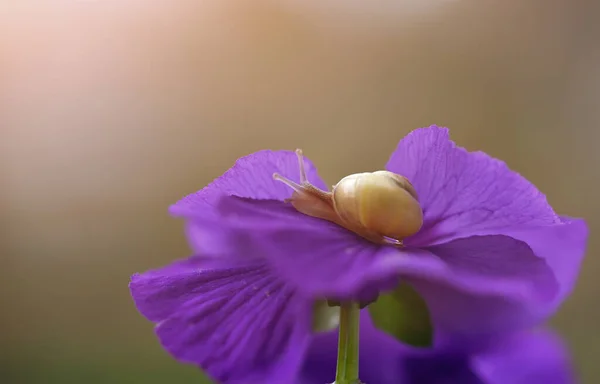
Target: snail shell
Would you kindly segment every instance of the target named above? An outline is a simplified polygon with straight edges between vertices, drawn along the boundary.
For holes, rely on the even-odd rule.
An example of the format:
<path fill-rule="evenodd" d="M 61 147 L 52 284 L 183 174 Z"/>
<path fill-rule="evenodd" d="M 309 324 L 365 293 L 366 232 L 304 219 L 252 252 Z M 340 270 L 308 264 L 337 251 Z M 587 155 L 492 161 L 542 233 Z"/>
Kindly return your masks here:
<path fill-rule="evenodd" d="M 404 177 L 388 171 L 377 171 L 370 173 L 362 173 L 350 175 L 344 178 L 333 188 L 332 197 L 334 210 L 342 221 L 351 227 L 360 227 L 372 233 L 397 240 L 401 240 L 418 232 L 423 223 L 423 213 L 418 201 L 417 193 L 411 183 Z"/>

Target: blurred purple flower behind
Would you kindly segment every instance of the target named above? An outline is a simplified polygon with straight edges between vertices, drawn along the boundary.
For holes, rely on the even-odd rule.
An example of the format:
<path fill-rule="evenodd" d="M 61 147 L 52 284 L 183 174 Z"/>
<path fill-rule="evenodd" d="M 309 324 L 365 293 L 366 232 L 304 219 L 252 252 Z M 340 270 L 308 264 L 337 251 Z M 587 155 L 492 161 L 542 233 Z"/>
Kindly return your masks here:
<path fill-rule="evenodd" d="M 475 347 L 468 353 L 445 350 L 412 348 L 399 343 L 373 326 L 367 312 L 363 309 L 361 329 L 361 359 L 360 364 L 361 380 L 368 384 L 530 384 L 534 383 L 553 384 L 572 384 L 576 382 L 568 352 L 558 337 L 549 331 L 543 329 L 515 332 L 497 337 Z M 323 384 L 331 381 L 331 374 L 335 371 L 337 339 L 335 331 L 314 337 L 312 342 L 297 384 Z"/>
<path fill-rule="evenodd" d="M 430 357 L 423 360 L 443 364 L 447 356 L 438 351 L 450 351 L 454 354 L 472 354 L 471 342 L 530 327 L 549 317 L 572 290 L 585 249 L 587 228 L 583 220 L 558 216 L 534 186 L 503 163 L 480 152 L 469 153 L 449 140 L 447 128 L 432 127 L 415 130 L 400 142 L 385 168 L 408 179 L 416 190 L 423 213 L 423 225 L 419 232 L 403 240 L 403 247 L 371 242 L 332 222 L 302 214 L 285 201 L 291 197 L 290 188 L 272 177 L 275 172 L 297 183 L 302 183 L 296 154 L 286 151 L 261 151 L 239 159 L 233 167 L 207 187 L 171 206 L 171 214 L 186 219 L 189 240 L 197 255 L 163 268 L 133 276 L 130 287 L 139 312 L 157 324 L 156 331 L 164 347 L 180 361 L 196 364 L 222 383 L 295 383 L 300 375 L 315 334 L 312 329 L 314 303 L 322 299 L 372 301 L 404 282 L 414 288 L 424 300 L 429 311 L 435 335 Z M 310 160 L 303 160 L 307 178 L 318 189 L 326 190 Z M 499 383 L 483 377 L 493 372 L 495 362 L 476 370 L 481 383 Z M 540 338 L 525 337 L 523 343 L 535 349 Z M 368 384 L 396 383 L 390 380 L 362 378 Z M 416 375 L 417 363 L 401 375 Z M 474 372 L 472 357 L 465 369 Z M 397 348 L 407 347 L 390 338 Z M 381 358 L 371 364 L 385 365 Z M 370 353 L 363 353 L 363 366 Z"/>

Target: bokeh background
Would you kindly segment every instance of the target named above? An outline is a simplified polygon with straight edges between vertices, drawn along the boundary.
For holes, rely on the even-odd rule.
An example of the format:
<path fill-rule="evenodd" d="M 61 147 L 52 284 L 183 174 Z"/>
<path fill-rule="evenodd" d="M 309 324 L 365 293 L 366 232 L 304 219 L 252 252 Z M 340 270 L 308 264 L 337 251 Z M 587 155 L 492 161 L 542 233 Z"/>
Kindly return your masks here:
<path fill-rule="evenodd" d="M 380 169 L 398 140 L 411 129 L 435 123 L 450 127 L 453 138 L 468 149 L 480 149 L 500 158 L 538 185 L 560 213 L 587 218 L 593 234 L 577 290 L 551 323 L 570 345 L 583 383 L 600 382 L 600 282 L 598 278 L 600 242 L 593 235 L 600 225 L 600 104 L 600 2 L 567 0 L 387 0 L 252 0 L 189 1 L 179 0 L 4 0 L 0 5 L 0 382 L 9 384 L 98 383 L 203 383 L 196 368 L 176 364 L 159 346 L 150 325 L 135 311 L 127 289 L 129 275 L 189 255 L 180 222 L 167 216 L 167 205 L 202 187 L 233 164 L 236 158 L 260 149 L 303 149 L 331 185 L 349 173 Z"/>

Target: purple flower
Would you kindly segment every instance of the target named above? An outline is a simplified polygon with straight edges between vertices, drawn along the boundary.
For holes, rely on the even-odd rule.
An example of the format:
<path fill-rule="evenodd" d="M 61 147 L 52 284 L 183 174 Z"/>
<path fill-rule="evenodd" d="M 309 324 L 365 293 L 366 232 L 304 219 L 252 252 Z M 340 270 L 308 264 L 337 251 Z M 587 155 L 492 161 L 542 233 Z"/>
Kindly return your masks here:
<path fill-rule="evenodd" d="M 187 219 L 188 231 L 193 244 L 205 251 L 225 251 L 235 254 L 243 251 L 244 257 L 265 260 L 278 276 L 311 298 L 371 300 L 381 292 L 392 289 L 400 280 L 410 284 L 426 301 L 438 335 L 462 336 L 509 330 L 535 324 L 554 312 L 573 287 L 585 249 L 588 228 L 583 220 L 558 216 L 535 186 L 501 162 L 481 152 L 469 152 L 450 141 L 447 129 L 434 126 L 415 130 L 402 140 L 386 165 L 387 170 L 407 178 L 415 189 L 423 212 L 423 225 L 419 232 L 403 240 L 404 247 L 372 242 L 334 223 L 298 212 L 289 202 L 293 189 L 272 177 L 303 183 L 296 154 L 286 151 L 262 151 L 239 159 L 231 169 L 202 190 L 186 197 L 171 207 L 171 214 Z M 308 182 L 300 185 L 326 190 L 312 163 L 304 158 L 302 165 Z"/>
<path fill-rule="evenodd" d="M 385 168 L 408 179 L 407 190 L 414 186 L 423 215 L 422 228 L 414 235 L 400 239 L 377 238 L 343 222 L 310 216 L 298 211 L 298 190 L 329 196 L 312 163 L 301 158 L 301 168 L 293 151 L 262 151 L 239 159 L 231 169 L 199 192 L 188 196 L 171 207 L 171 214 L 186 219 L 188 238 L 197 256 L 131 278 L 130 289 L 139 311 L 156 325 L 156 332 L 164 347 L 180 361 L 197 364 L 221 383 L 295 383 L 314 335 L 313 326 L 315 303 L 326 299 L 371 301 L 403 282 L 414 288 L 427 304 L 435 330 L 434 351 L 443 350 L 491 335 L 529 326 L 552 314 L 572 289 L 585 248 L 587 229 L 584 221 L 557 216 L 539 191 L 522 177 L 508 169 L 505 164 L 482 153 L 470 153 L 450 142 L 446 129 L 432 127 L 414 131 L 401 141 Z"/>
<path fill-rule="evenodd" d="M 363 309 L 361 329 L 360 360 L 361 381 L 370 384 L 527 384 L 533 383 L 556 384 L 574 384 L 575 380 L 568 352 L 558 337 L 549 331 L 545 330 L 520 331 L 490 340 L 469 353 L 457 352 L 435 349 L 415 349 L 398 343 L 388 335 L 374 328 L 367 314 Z M 336 338 L 335 331 L 314 337 L 312 342 L 297 384 L 320 384 L 331 382 L 332 372 L 335 372 Z"/>

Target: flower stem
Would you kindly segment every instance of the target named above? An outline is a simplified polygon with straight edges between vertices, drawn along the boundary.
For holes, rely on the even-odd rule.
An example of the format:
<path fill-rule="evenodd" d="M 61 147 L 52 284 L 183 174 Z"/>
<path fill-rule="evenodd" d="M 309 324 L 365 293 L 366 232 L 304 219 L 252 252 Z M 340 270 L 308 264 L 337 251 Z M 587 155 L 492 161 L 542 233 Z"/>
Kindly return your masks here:
<path fill-rule="evenodd" d="M 359 375 L 359 333 L 360 311 L 359 304 L 355 302 L 341 302 L 338 348 L 338 352 L 335 384 L 360 384 Z"/>

